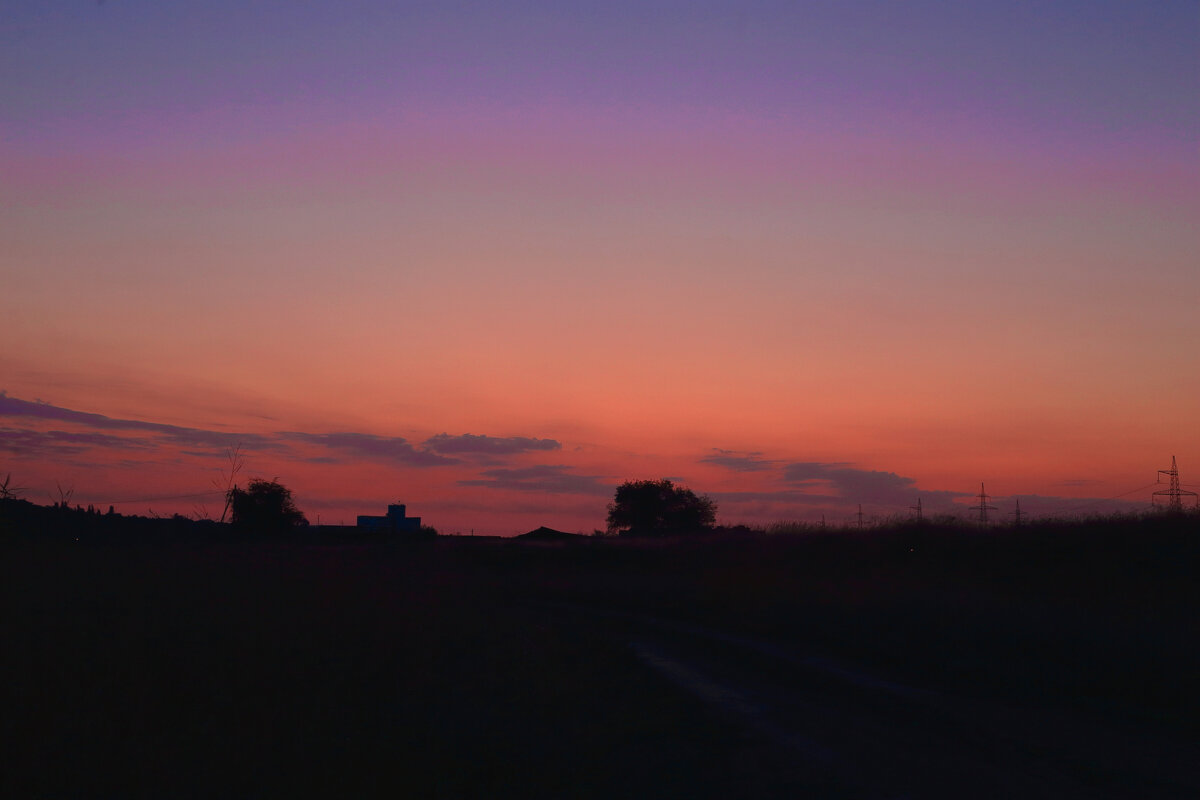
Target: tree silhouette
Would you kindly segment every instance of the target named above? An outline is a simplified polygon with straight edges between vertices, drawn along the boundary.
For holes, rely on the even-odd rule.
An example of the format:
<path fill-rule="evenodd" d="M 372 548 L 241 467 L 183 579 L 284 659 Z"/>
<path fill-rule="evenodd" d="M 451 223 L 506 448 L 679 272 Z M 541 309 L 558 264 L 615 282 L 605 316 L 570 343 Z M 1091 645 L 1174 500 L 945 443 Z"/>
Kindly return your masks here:
<path fill-rule="evenodd" d="M 608 514 L 607 521 L 609 534 L 618 531 L 634 535 L 649 535 L 673 532 L 694 532 L 710 528 L 715 524 L 716 503 L 706 496 L 698 496 L 689 489 L 676 486 L 668 479 L 657 480 L 626 481 L 616 489 L 614 500 L 607 507 Z"/>
<path fill-rule="evenodd" d="M 231 447 L 227 450 L 228 470 L 221 473 L 225 485 L 222 487 L 220 482 L 214 479 L 213 485 L 224 493 L 226 502 L 219 522 L 224 523 L 231 509 L 230 506 L 232 494 L 237 477 L 244 467 L 244 459 L 241 452 L 242 446 L 239 442 L 236 446 Z"/>
<path fill-rule="evenodd" d="M 20 487 L 12 483 L 12 477 L 10 472 L 0 484 L 0 500 L 13 500 L 20 499 L 26 488 Z"/>
<path fill-rule="evenodd" d="M 295 527 L 309 525 L 307 520 L 294 504 L 291 491 L 275 480 L 251 479 L 245 490 L 235 486 L 228 491 L 227 500 L 231 513 L 231 521 L 234 526 L 254 533 L 273 534 L 285 533 Z"/>

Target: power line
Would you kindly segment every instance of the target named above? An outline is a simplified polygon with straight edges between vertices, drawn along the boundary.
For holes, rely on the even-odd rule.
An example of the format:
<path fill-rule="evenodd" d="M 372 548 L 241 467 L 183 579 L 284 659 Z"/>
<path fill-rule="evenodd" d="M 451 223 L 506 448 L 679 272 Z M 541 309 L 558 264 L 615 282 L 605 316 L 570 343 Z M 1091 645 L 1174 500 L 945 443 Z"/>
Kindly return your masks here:
<path fill-rule="evenodd" d="M 1071 510 L 1076 510 L 1101 503 L 1122 498 L 1128 495 L 1144 491 L 1158 484 L 1157 481 L 1121 493 L 1110 497 L 1093 499 L 1071 506 Z"/>
<path fill-rule="evenodd" d="M 985 493 L 983 481 L 981 484 L 981 488 L 978 496 L 979 504 L 971 508 L 979 513 L 979 521 L 981 525 L 988 525 L 988 520 L 987 512 L 990 510 L 997 510 L 997 508 L 988 504 L 990 496 Z"/>
<path fill-rule="evenodd" d="M 1168 475 L 1168 489 L 1155 491 L 1152 496 L 1152 502 L 1159 497 L 1165 497 L 1168 511 L 1178 513 L 1183 511 L 1183 496 L 1189 496 L 1195 498 L 1200 502 L 1200 494 L 1181 488 L 1178 469 L 1175 456 L 1173 454 L 1170 470 L 1158 470 L 1158 475 Z"/>

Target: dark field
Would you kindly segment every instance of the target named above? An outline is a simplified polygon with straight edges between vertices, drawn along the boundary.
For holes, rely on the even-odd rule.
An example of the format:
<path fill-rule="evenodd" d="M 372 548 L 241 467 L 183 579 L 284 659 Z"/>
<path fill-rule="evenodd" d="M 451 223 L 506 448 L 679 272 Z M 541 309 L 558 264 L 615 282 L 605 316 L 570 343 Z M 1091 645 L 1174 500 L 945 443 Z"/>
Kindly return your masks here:
<path fill-rule="evenodd" d="M 684 542 L 577 541 L 558 545 L 448 538 L 407 544 L 329 546 L 265 543 L 132 544 L 40 541 L 10 533 L 0 549 L 3 588 L 4 796 L 208 796 L 837 797 L 1200 797 L 1198 556 L 1200 536 L 1193 517 L 975 533 L 913 528 L 859 535 L 718 538 Z"/>

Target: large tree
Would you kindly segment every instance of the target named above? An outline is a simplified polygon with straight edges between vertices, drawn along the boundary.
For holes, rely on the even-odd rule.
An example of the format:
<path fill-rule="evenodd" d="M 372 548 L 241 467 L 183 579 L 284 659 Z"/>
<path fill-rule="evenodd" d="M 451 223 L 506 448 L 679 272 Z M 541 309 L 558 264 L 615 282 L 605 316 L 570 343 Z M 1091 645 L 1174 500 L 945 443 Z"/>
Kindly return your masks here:
<path fill-rule="evenodd" d="M 656 480 L 626 481 L 616 489 L 614 500 L 608 506 L 608 531 L 637 535 L 694 532 L 710 528 L 715 524 L 716 503 L 706 496 L 698 496 L 689 489 L 675 485 L 668 479 Z"/>
<path fill-rule="evenodd" d="M 285 533 L 293 528 L 309 524 L 304 515 L 294 504 L 291 491 L 274 480 L 251 479 L 245 489 L 235 486 L 228 491 L 227 499 L 231 514 L 231 521 L 235 526 L 254 533 L 269 534 Z"/>

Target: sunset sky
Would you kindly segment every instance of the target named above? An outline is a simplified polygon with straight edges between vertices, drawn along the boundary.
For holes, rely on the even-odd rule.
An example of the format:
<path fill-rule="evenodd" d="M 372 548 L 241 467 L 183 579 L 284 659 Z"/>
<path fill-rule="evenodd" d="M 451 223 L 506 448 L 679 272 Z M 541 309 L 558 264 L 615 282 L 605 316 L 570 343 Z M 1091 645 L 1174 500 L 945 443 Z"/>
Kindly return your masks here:
<path fill-rule="evenodd" d="M 721 523 L 848 519 L 860 502 L 869 515 L 964 509 L 983 480 L 999 509 L 1054 513 L 1111 508 L 1113 495 L 1145 508 L 1157 473 L 1176 455 L 1186 484 L 1200 478 L 1200 2 L 383 2 L 81 0 L 40 3 L 0 0 L 0 469 L 43 504 L 73 487 L 73 501 L 122 511 L 220 515 L 214 487 L 229 447 L 242 444 L 248 477 L 280 478 L 312 521 L 339 523 L 399 501 L 440 530 L 511 535 L 542 525 L 575 532 L 601 528 L 614 486 L 625 479 L 669 477 L 718 500 Z"/>

